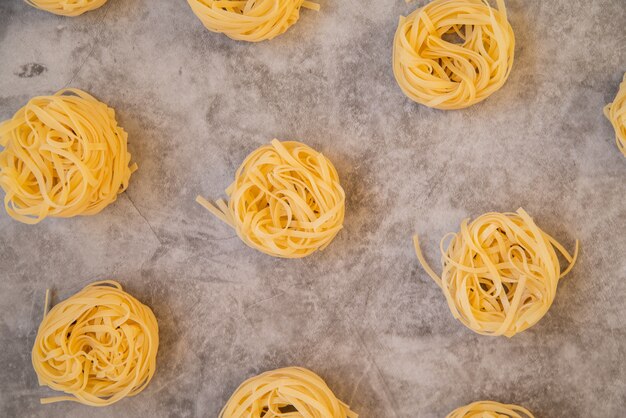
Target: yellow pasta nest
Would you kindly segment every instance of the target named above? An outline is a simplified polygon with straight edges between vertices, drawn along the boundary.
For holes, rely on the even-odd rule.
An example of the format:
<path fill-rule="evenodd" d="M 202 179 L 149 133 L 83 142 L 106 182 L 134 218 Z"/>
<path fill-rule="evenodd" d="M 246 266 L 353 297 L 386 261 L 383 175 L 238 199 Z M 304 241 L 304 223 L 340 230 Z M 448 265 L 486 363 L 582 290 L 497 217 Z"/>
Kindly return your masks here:
<path fill-rule="evenodd" d="M 228 205 L 220 198 L 215 206 L 200 196 L 195 200 L 234 229 L 242 240 L 249 246 L 272 256 L 288 258 L 298 258 L 307 256 L 317 250 L 323 250 L 333 239 L 342 227 L 345 210 L 345 194 L 340 184 L 337 172 L 331 162 L 320 153 L 301 143 L 293 141 L 281 142 L 275 139 L 269 144 L 261 147 L 249 155 L 236 172 L 235 181 L 225 190 L 230 199 Z"/>
<path fill-rule="evenodd" d="M 617 94 L 613 102 L 605 106 L 604 113 L 613 126 L 616 134 L 616 142 L 619 149 L 625 157 L 626 155 L 626 73 L 621 84 Z"/>
<path fill-rule="evenodd" d="M 418 103 L 438 109 L 461 109 L 480 102 L 502 87 L 509 75 L 513 64 L 515 40 L 513 31 L 507 19 L 506 9 L 503 0 L 497 0 L 498 9 L 491 8 L 487 0 L 435 0 L 405 17 L 401 17 L 395 36 L 393 48 L 393 71 L 398 84 L 406 96 Z"/>
<path fill-rule="evenodd" d="M 66 217 L 95 214 L 117 199 L 117 195 L 127 188 L 131 174 L 136 169 L 136 165 L 129 166 L 131 156 L 127 150 L 127 134 L 116 122 L 114 110 L 83 91 L 76 89 L 64 89 L 51 96 L 34 97 L 10 119 L 0 124 L 0 146 L 5 147 L 0 153 L 0 185 L 5 193 L 4 203 L 7 213 L 15 219 L 28 224 L 35 224 L 47 217 Z"/>
<path fill-rule="evenodd" d="M 273 418 L 278 417 L 301 418 L 358 418 L 357 414 L 350 410 L 348 406 L 336 398 L 332 391 L 321 378 L 309 370 L 297 367 L 289 367 L 267 372 L 249 379 L 240 385 L 219 414 L 219 418 Z"/>
<path fill-rule="evenodd" d="M 108 406 L 127 396 L 135 396 L 147 386 L 154 374 L 159 340 L 157 322 L 152 310 L 124 291 L 116 281 L 101 281 L 90 284 L 78 293 L 57 305 L 46 314 L 39 328 L 32 352 L 32 362 L 40 384 L 69 395 L 41 399 L 43 404 L 65 401 L 72 401 L 91 406 Z M 46 307 L 48 302 L 46 294 Z"/>
<path fill-rule="evenodd" d="M 105 4 L 107 0 L 25 0 L 25 2 L 34 7 L 54 14 L 73 17 L 98 8 Z"/>
<path fill-rule="evenodd" d="M 533 415 L 526 409 L 516 405 L 504 404 L 492 401 L 479 401 L 459 408 L 448 414 L 446 418 L 533 418 Z"/>
<path fill-rule="evenodd" d="M 319 4 L 304 0 L 187 0 L 193 11 L 207 29 L 213 32 L 223 33 L 232 39 L 253 42 L 269 40 L 283 33 L 298 20 L 301 7 L 318 11 Z"/>
<path fill-rule="evenodd" d="M 503 335 L 510 337 L 537 323 L 546 313 L 554 300 L 559 280 L 568 273 L 575 263 L 578 252 L 578 240 L 572 256 L 553 238 L 541 230 L 521 207 L 516 213 L 487 213 L 470 222 L 466 219 L 462 221 L 460 232 L 448 234 L 440 242 L 443 270 L 440 278 L 427 264 L 420 249 L 418 237 L 414 237 L 415 250 L 421 265 L 443 291 L 452 314 L 467 327 L 479 334 L 495 336 Z M 562 272 L 555 248 L 569 262 L 569 266 Z M 446 248 L 446 238 L 452 238 Z"/>

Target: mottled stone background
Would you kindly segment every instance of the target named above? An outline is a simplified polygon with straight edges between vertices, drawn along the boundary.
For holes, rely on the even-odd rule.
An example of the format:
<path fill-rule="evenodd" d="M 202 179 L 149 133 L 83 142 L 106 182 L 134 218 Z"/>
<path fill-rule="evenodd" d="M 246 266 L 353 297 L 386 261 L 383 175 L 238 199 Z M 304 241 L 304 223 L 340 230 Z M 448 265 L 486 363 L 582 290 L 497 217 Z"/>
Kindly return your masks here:
<path fill-rule="evenodd" d="M 626 67 L 626 0 L 508 0 L 509 14 L 517 39 L 515 65 L 506 86 L 483 103 L 461 111 L 438 111 L 409 102 L 395 84 L 391 67 L 391 44 L 399 16 L 416 8 L 399 0 L 320 0 L 321 12 L 302 11 L 301 20 L 283 36 L 260 44 L 242 43 L 205 31 L 184 0 L 111 0 L 99 10 L 72 19 L 39 12 L 18 0 L 0 0 L 0 119 L 8 118 L 31 97 L 69 86 L 85 89 L 116 109 L 119 121 L 129 134 L 130 150 L 139 167 L 127 192 L 98 216 L 63 220 L 49 219 L 36 226 L 21 225 L 0 212 L 0 417 L 214 417 L 239 383 L 254 374 L 280 366 L 299 365 L 314 369 L 362 417 L 442 417 L 457 406 L 485 398 L 525 405 L 539 417 L 623 417 L 626 410 L 626 202 L 625 197 L 626 161 L 616 148 L 612 127 L 602 115 L 602 107 L 613 98 Z M 523 206 L 544 229 L 571 249 L 577 237 L 583 244 L 578 264 L 561 284 L 553 307 L 538 325 L 512 339 L 477 336 L 452 318 L 440 290 L 417 264 L 410 237 L 420 231 L 428 259 L 438 266 L 438 240 L 447 232 L 456 230 L 461 219 L 493 210 L 508 211 Z M 53 289 L 56 302 L 71 295 L 93 280 L 116 278 L 134 295 L 153 308 L 160 324 L 158 371 L 146 391 L 102 410 L 71 403 L 40 406 L 39 398 L 54 393 L 38 386 L 29 355 L 42 313 L 46 287 Z M 273 259 L 244 246 L 234 233 L 194 202 L 195 195 L 220 198 L 243 157 L 272 138 L 301 140 L 322 151 L 336 164 L 348 197 L 345 228 L 325 251 L 302 260 Z"/>

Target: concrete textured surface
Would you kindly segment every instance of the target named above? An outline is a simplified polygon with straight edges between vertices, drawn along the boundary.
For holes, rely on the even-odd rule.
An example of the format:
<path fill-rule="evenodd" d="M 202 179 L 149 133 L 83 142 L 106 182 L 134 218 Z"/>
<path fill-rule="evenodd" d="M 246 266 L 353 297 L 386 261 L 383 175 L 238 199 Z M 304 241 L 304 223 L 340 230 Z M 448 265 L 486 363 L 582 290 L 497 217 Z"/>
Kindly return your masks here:
<path fill-rule="evenodd" d="M 626 0 L 508 0 L 509 14 L 517 39 L 515 65 L 506 85 L 485 102 L 462 111 L 436 111 L 408 101 L 396 85 L 391 69 L 391 46 L 398 19 L 425 1 L 407 5 L 402 0 L 320 0 L 321 12 L 302 11 L 301 20 L 285 34 L 269 42 L 248 45 L 205 30 L 184 0 L 111 0 L 100 9 L 77 18 L 64 18 L 38 11 L 17 0 L 0 1 L 0 118 L 7 119 L 32 96 L 52 93 L 66 85 L 83 89 L 115 108 L 121 125 L 129 132 L 129 148 L 139 166 L 126 193 L 98 216 L 47 220 L 36 226 L 21 225 L 0 212 L 0 417 L 215 417 L 239 382 L 264 370 L 295 364 L 313 369 L 362 417 L 442 417 L 457 406 L 486 398 L 525 405 L 539 417 L 623 417 L 626 410 L 626 161 L 615 146 L 613 128 L 603 116 L 602 107 L 613 98 L 626 67 Z M 412 232 L 421 232 L 427 258 L 438 267 L 438 239 L 457 228 L 461 219 L 493 210 L 508 211 L 523 206 L 543 228 L 570 249 L 577 237 L 583 246 L 578 264 L 560 285 L 554 306 L 540 323 L 512 339 L 477 336 L 452 318 L 440 290 L 417 264 L 411 241 Z M 97 279 L 117 279 L 135 296 L 152 307 L 159 321 L 161 339 L 156 376 L 143 393 L 100 410 L 72 403 L 41 406 L 38 399 L 54 392 L 38 386 L 29 355 L 42 313 L 45 290 L 51 288 L 57 302 Z M 345 228 L 325 251 L 301 260 L 274 259 L 248 248 L 230 230 L 193 201 L 197 194 L 220 198 L 244 156 L 273 138 L 301 140 L 322 151 L 336 164 L 348 197 Z"/>

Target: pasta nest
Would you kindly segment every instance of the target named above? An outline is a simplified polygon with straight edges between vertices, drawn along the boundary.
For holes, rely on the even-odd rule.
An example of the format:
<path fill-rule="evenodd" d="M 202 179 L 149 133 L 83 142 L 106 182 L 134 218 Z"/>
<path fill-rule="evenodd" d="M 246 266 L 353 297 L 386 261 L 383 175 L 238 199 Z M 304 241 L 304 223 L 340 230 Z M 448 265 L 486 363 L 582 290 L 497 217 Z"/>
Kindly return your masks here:
<path fill-rule="evenodd" d="M 25 0 L 26 3 L 36 8 L 58 15 L 73 17 L 78 16 L 86 12 L 94 10 L 105 4 L 108 0 Z"/>
<path fill-rule="evenodd" d="M 242 383 L 223 408 L 218 418 L 238 418 L 242 417 L 253 418 L 273 418 L 278 417 L 301 418 L 358 418 L 357 414 L 350 410 L 348 406 L 336 398 L 332 391 L 320 377 L 311 371 L 303 368 L 295 367 L 289 367 L 266 372 L 251 378 Z"/>
<path fill-rule="evenodd" d="M 569 272 L 575 263 L 578 252 L 577 240 L 573 257 L 553 238 L 537 227 L 528 214 L 521 208 L 515 213 L 487 213 L 470 222 L 466 219 L 462 221 L 459 233 L 447 234 L 440 242 L 443 271 L 440 278 L 427 264 L 421 251 L 417 235 L 414 239 L 416 254 L 422 266 L 443 291 L 453 316 L 474 332 L 485 335 L 511 337 L 537 323 L 546 313 L 554 300 L 559 280 Z M 569 263 L 568 267 L 562 272 L 555 248 Z M 446 248 L 445 242 L 449 237 L 449 243 Z"/>
<path fill-rule="evenodd" d="M 480 102 L 502 87 L 509 75 L 513 64 L 515 40 L 513 31 L 507 19 L 506 9 L 503 0 L 497 0 L 498 9 L 492 8 L 486 0 L 436 0 L 400 19 L 393 43 L 393 71 L 398 84 L 406 96 L 418 103 L 438 109 L 461 109 Z"/>
<path fill-rule="evenodd" d="M 4 202 L 7 213 L 18 221 L 29 224 L 35 224 L 47 217 L 67 217 L 96 214 L 117 199 L 117 195 L 127 188 L 131 174 L 138 167 L 134 164 L 129 167 L 131 156 L 127 150 L 127 134 L 116 122 L 114 110 L 85 92 L 77 89 L 64 89 L 51 96 L 34 97 L 10 119 L 0 124 L 0 146 L 5 147 L 0 153 L 0 185 L 5 192 Z"/>
<path fill-rule="evenodd" d="M 626 156 L 626 74 L 624 74 L 624 78 L 620 85 L 618 92 L 613 102 L 605 106 L 604 113 L 612 124 L 614 128 L 616 136 L 616 144 L 624 156 Z"/>
<path fill-rule="evenodd" d="M 448 414 L 446 418 L 533 418 L 531 412 L 524 408 L 516 405 L 504 404 L 492 401 L 479 401 L 459 408 Z"/>
<path fill-rule="evenodd" d="M 101 281 L 90 284 L 81 291 L 55 306 L 47 313 L 39 327 L 32 353 L 32 363 L 41 385 L 46 385 L 55 390 L 64 392 L 69 395 L 41 399 L 41 403 L 45 404 L 63 401 L 72 401 L 91 406 L 108 406 L 127 396 L 134 396 L 146 387 L 154 375 L 159 341 L 157 322 L 152 310 L 124 291 L 119 283 L 112 281 Z"/>
<path fill-rule="evenodd" d="M 200 196 L 195 200 L 235 230 L 239 237 L 249 246 L 272 256 L 287 258 L 298 258 L 307 256 L 317 250 L 323 250 L 333 239 L 342 228 L 345 210 L 345 193 L 340 184 L 336 169 L 325 156 L 304 144 L 294 141 L 281 142 L 275 139 L 269 144 L 261 147 L 247 157 L 236 172 L 235 181 L 225 190 L 230 199 L 227 205 L 224 200 L 218 200 L 215 206 Z"/>
<path fill-rule="evenodd" d="M 256 42 L 272 39 L 281 34 L 298 21 L 301 7 L 319 11 L 319 4 L 304 0 L 187 0 L 194 13 L 208 30 L 224 34 L 233 39 L 251 42 Z"/>

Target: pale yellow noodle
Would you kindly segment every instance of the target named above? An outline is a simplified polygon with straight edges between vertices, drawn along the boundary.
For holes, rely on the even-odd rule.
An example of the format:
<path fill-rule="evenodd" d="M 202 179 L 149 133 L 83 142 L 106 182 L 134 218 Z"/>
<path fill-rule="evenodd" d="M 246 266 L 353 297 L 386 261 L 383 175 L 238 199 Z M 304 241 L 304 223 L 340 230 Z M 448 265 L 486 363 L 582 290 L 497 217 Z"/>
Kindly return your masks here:
<path fill-rule="evenodd" d="M 438 109 L 461 109 L 480 102 L 502 87 L 509 75 L 513 64 L 515 40 L 513 31 L 508 21 L 504 0 L 496 0 L 498 9 L 491 8 L 487 0 L 434 0 L 405 17 L 400 18 L 393 45 L 393 71 L 398 84 L 406 96 L 418 103 Z M 455 36 L 460 42 L 454 41 Z"/>
<path fill-rule="evenodd" d="M 443 271 L 440 278 L 426 262 L 421 251 L 417 235 L 413 236 L 417 256 L 422 266 L 443 291 L 452 314 L 466 326 L 475 332 L 485 335 L 511 337 L 537 323 L 548 311 L 555 297 L 559 280 L 568 273 L 575 263 L 578 253 L 578 240 L 572 256 L 556 240 L 537 227 L 528 214 L 521 208 L 515 213 L 487 213 L 470 222 L 466 219 L 462 221 L 460 232 L 446 235 L 440 243 Z M 568 266 L 562 273 L 557 251 L 568 261 Z M 444 242 L 448 237 L 452 237 L 446 249 Z"/>
<path fill-rule="evenodd" d="M 226 193 L 230 199 L 228 203 L 220 199 L 214 205 L 198 195 L 196 200 L 218 218 L 232 227 L 247 245 L 272 256 L 288 258 L 300 258 L 325 248 L 342 228 L 345 210 L 345 193 L 340 184 L 336 170 L 330 161 L 320 153 L 301 143 L 293 141 L 282 142 L 275 139 L 269 144 L 261 147 L 249 155 L 236 172 L 235 181 L 227 188 Z"/>
<path fill-rule="evenodd" d="M 0 146 L 4 148 L 0 153 L 0 185 L 5 193 L 4 202 L 7 213 L 22 223 L 35 224 L 47 217 L 67 217 L 96 214 L 117 199 L 118 194 L 126 190 L 132 172 L 138 167 L 130 163 L 131 156 L 127 149 L 127 134 L 117 123 L 114 110 L 85 92 L 77 89 L 64 89 L 51 96 L 34 97 L 10 119 L 0 124 Z"/>
<path fill-rule="evenodd" d="M 40 399 L 45 404 L 63 401 L 72 401 L 91 406 L 108 406 L 127 396 L 134 396 L 146 387 L 154 375 L 159 341 L 157 321 L 151 309 L 124 291 L 119 283 L 112 281 L 100 281 L 89 285 L 76 294 L 58 304 L 45 314 L 38 331 L 32 353 L 32 363 L 40 383 L 68 395 Z M 46 307 L 49 299 L 46 293 Z"/>
<path fill-rule="evenodd" d="M 78 16 L 86 12 L 94 10 L 105 4 L 107 0 L 23 0 L 28 4 L 34 7 L 54 14 L 73 17 Z"/>
<path fill-rule="evenodd" d="M 223 33 L 232 39 L 253 42 L 269 40 L 283 33 L 298 20 L 301 7 L 318 11 L 320 5 L 312 1 L 300 0 L 187 0 L 193 11 L 207 29 L 213 32 Z"/>
<path fill-rule="evenodd" d="M 223 408 L 220 413 L 218 418 L 269 418 L 281 417 L 286 418 L 358 418 L 357 414 L 350 410 L 349 406 L 338 400 L 330 389 L 320 377 L 308 369 L 297 367 L 288 367 L 263 373 L 247 380 L 240 385 Z"/>
<path fill-rule="evenodd" d="M 604 113 L 612 124 L 614 128 L 616 136 L 616 143 L 619 149 L 626 158 L 626 74 L 624 74 L 624 78 L 619 87 L 618 92 L 613 102 L 608 104 L 604 108 Z"/>
<path fill-rule="evenodd" d="M 516 405 L 508 404 L 504 404 L 492 401 L 479 401 L 459 408 L 448 414 L 446 418 L 534 418 L 531 412 L 524 408 Z"/>

